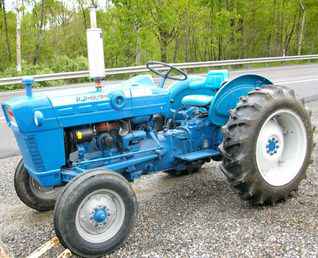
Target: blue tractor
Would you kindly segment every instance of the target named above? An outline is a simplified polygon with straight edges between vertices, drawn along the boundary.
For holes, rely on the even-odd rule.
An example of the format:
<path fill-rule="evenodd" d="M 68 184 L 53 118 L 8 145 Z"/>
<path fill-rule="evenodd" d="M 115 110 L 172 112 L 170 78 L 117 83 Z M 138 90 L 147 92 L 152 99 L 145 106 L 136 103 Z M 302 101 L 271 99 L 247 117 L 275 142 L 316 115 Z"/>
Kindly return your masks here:
<path fill-rule="evenodd" d="M 32 78 L 23 79 L 27 95 L 14 98 L 2 104 L 7 123 L 13 132 L 23 157 L 16 168 L 14 183 L 17 194 L 26 205 L 39 211 L 54 210 L 54 226 L 57 235 L 63 245 L 79 256 L 94 257 L 110 253 L 121 246 L 133 228 L 137 215 L 136 195 L 129 184 L 143 175 L 162 171 L 175 176 L 199 171 L 203 164 L 212 160 L 221 161 L 220 168 L 233 188 L 237 190 L 241 198 L 256 204 L 272 204 L 287 198 L 305 176 L 306 170 L 310 163 L 313 144 L 313 130 L 310 119 L 310 113 L 306 111 L 302 102 L 296 99 L 293 91 L 287 88 L 273 85 L 271 81 L 261 76 L 253 74 L 242 75 L 230 81 L 227 70 L 211 71 L 205 76 L 189 76 L 177 67 L 158 62 L 148 62 L 147 68 L 162 78 L 158 86 L 150 75 L 138 75 L 116 86 L 93 87 L 36 93 L 32 93 Z M 168 78 L 176 81 L 167 88 L 165 83 Z"/>

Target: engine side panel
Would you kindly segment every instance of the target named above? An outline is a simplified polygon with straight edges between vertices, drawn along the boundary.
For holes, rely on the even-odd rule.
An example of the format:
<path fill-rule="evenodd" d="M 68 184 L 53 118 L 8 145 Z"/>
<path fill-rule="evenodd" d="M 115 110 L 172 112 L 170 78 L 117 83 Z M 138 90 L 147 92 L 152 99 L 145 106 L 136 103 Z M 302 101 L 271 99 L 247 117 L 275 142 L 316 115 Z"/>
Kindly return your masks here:
<path fill-rule="evenodd" d="M 161 114 L 167 114 L 169 109 L 168 98 L 168 91 L 164 89 L 154 88 L 148 87 L 148 88 L 136 86 L 137 87 L 113 91 L 110 93 L 104 92 L 94 92 L 81 94 L 77 96 L 51 98 L 52 103 L 57 115 L 57 117 L 62 127 L 67 127 L 83 125 L 83 124 L 96 123 L 106 121 L 112 121 L 134 117 L 150 115 L 158 113 Z M 65 105 L 66 102 L 69 105 Z"/>

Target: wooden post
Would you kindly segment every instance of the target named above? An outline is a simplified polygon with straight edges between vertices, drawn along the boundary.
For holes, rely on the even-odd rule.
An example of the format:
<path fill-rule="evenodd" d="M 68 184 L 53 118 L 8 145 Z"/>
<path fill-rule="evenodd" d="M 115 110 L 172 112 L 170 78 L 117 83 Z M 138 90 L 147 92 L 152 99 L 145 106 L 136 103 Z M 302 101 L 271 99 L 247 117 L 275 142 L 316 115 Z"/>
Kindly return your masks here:
<path fill-rule="evenodd" d="M 7 248 L 1 241 L 0 239 L 0 257 L 3 258 L 9 258 L 13 257 L 9 254 L 9 252 Z"/>

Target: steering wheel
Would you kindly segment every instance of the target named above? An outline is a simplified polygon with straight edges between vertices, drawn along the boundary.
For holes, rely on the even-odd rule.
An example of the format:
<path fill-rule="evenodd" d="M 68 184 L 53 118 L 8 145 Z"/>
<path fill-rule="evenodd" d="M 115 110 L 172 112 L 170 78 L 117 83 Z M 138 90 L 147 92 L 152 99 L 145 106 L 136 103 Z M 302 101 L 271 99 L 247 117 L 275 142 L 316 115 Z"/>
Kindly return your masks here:
<path fill-rule="evenodd" d="M 163 85 L 166 79 L 181 81 L 187 80 L 188 76 L 185 72 L 178 68 L 172 65 L 166 63 L 155 61 L 151 61 L 146 64 L 147 69 L 164 79 L 163 84 L 161 85 Z M 177 73 L 177 75 L 169 75 L 173 72 L 173 71 Z M 163 70 L 167 72 L 160 72 L 160 70 Z M 178 75 L 181 75 L 181 77 L 179 76 Z"/>

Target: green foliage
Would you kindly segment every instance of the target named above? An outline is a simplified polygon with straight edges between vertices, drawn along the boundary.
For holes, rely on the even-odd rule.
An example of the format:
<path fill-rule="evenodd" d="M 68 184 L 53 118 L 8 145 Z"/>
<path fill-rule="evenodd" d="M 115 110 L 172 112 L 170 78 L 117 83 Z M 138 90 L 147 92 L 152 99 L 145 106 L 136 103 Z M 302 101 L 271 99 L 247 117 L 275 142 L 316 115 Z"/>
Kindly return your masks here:
<path fill-rule="evenodd" d="M 60 72 L 79 71 L 88 69 L 87 58 L 82 56 L 77 57 L 72 59 L 64 55 L 65 56 L 58 56 L 52 64 L 37 64 L 35 65 L 25 62 L 22 63 L 23 70 L 21 73 L 17 73 L 15 67 L 10 67 L 5 70 L 1 73 L 1 77 L 11 77 L 21 75 L 29 75 L 44 74 L 48 74 Z M 46 82 L 37 83 L 34 87 L 43 87 L 50 86 L 61 85 L 64 83 L 61 81 L 50 81 Z M 1 90 L 8 90 L 19 89 L 23 87 L 20 85 L 9 85 L 1 88 Z M 88 81 L 88 79 L 75 79 L 71 80 L 68 80 L 68 83 L 75 83 Z"/>
<path fill-rule="evenodd" d="M 66 56 L 58 56 L 52 63 L 52 64 L 47 63 L 45 64 L 38 64 L 34 65 L 26 62 L 23 62 L 22 67 L 23 65 L 23 70 L 21 73 L 17 74 L 15 67 L 10 67 L 6 69 L 1 73 L 5 77 L 20 75 L 26 75 L 45 74 L 61 72 L 78 71 L 83 70 L 87 70 L 87 58 L 82 56 L 77 57 L 73 59 L 70 58 Z"/>
<path fill-rule="evenodd" d="M 53 72 L 58 72 L 65 71 L 63 72 L 77 71 L 86 70 L 88 69 L 87 58 L 83 56 L 76 57 L 72 59 L 65 55 L 60 55 L 62 56 L 58 56 L 50 66 Z"/>
<path fill-rule="evenodd" d="M 136 65 L 142 64 L 149 60 L 160 60 L 170 62 L 179 62 L 213 60 L 254 57 L 305 54 L 317 53 L 318 47 L 318 4 L 317 0 L 197 0 L 113 0 L 110 8 L 100 9 L 97 14 L 98 25 L 104 30 L 105 63 L 107 67 L 116 67 Z M 86 53 L 86 29 L 89 25 L 88 0 L 77 0 L 75 7 L 70 6 L 69 1 L 53 0 L 42 1 L 38 0 L 26 0 L 22 22 L 22 49 L 23 69 L 22 74 L 37 74 L 67 71 L 74 71 L 87 69 Z M 16 22 L 15 11 L 0 9 L 0 77 L 18 75 L 15 71 L 15 28 Z M 303 29 L 301 23 L 305 21 Z"/>

